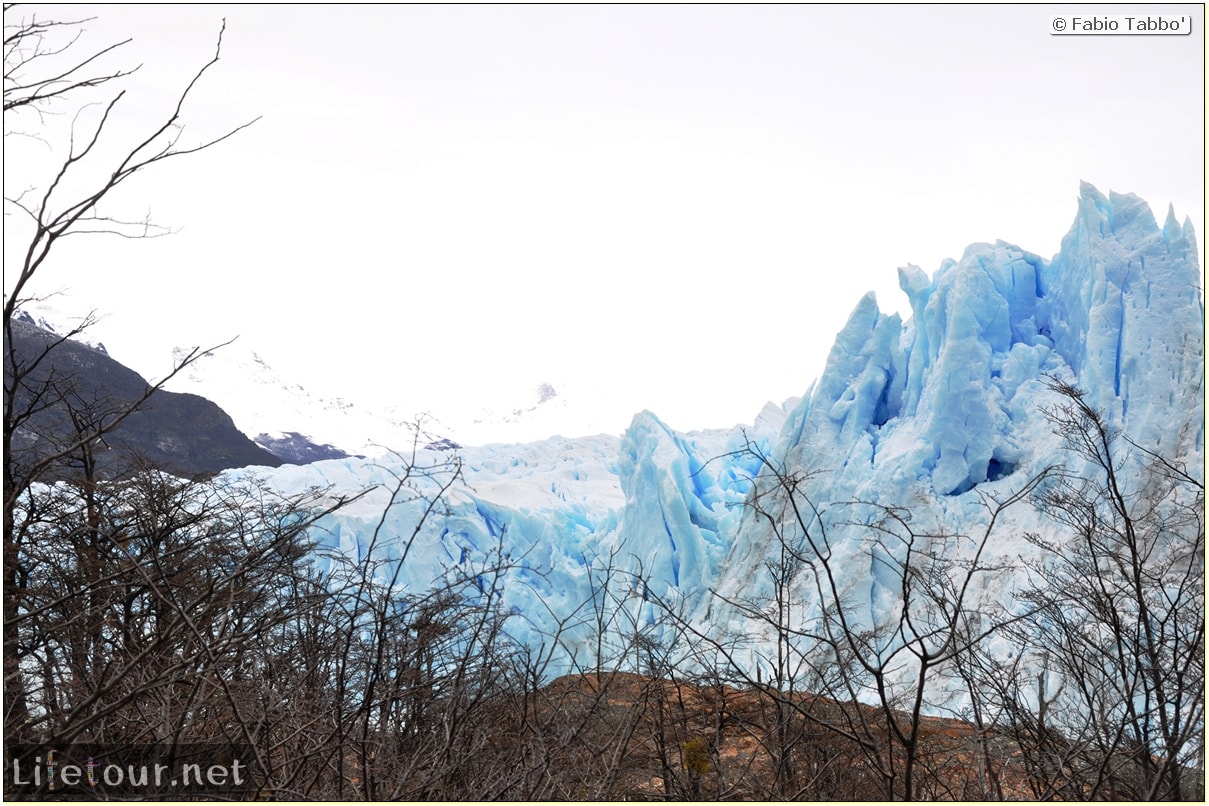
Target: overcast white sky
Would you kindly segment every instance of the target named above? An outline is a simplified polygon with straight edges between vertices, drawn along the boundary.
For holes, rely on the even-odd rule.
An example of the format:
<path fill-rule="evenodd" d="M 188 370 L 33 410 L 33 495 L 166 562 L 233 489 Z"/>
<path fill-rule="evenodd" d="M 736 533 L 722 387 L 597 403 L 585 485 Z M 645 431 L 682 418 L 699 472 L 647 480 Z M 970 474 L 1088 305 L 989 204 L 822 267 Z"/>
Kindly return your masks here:
<path fill-rule="evenodd" d="M 451 394 L 490 401 L 495 389 L 549 380 L 588 390 L 618 432 L 641 407 L 683 430 L 749 421 L 765 401 L 803 394 L 820 371 L 834 335 L 864 292 L 874 290 L 883 310 L 908 312 L 895 268 L 913 262 L 929 273 L 972 242 L 1003 239 L 1050 258 L 1074 217 L 1079 180 L 1146 198 L 1161 218 L 1170 202 L 1204 234 L 1204 19 L 1201 5 L 1132 7 L 1195 17 L 1191 37 L 1054 37 L 1048 31 L 1053 13 L 1131 13 L 1131 7 L 481 6 L 118 6 L 56 7 L 54 16 L 96 16 L 81 48 L 134 37 L 114 63 L 144 65 L 128 82 L 114 141 L 147 124 L 211 55 L 222 18 L 228 21 L 221 62 L 204 78 L 185 110 L 185 139 L 212 136 L 259 115 L 264 118 L 228 143 L 131 181 L 109 210 L 182 228 L 174 237 L 145 242 L 93 238 L 62 242 L 38 289 L 68 288 L 72 304 L 105 312 L 109 352 L 148 374 L 167 369 L 172 345 L 211 344 L 234 336 L 310 388 L 369 403 L 435 406 Z M 35 171 L 37 145 L 6 146 L 6 192 Z M 6 263 L 22 233 L 6 216 Z"/>

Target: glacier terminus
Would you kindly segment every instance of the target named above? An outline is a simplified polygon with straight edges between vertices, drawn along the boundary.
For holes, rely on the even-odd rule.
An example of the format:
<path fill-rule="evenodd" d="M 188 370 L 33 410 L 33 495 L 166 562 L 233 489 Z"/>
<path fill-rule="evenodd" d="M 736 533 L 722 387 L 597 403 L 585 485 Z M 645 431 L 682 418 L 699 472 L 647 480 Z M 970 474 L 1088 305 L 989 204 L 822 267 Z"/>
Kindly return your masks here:
<path fill-rule="evenodd" d="M 284 491 L 324 487 L 341 494 L 370 490 L 354 503 L 324 518 L 315 534 L 317 563 L 378 556 L 400 592 L 422 593 L 452 574 L 490 566 L 505 569 L 482 589 L 511 613 L 507 631 L 524 645 L 564 647 L 557 668 L 594 667 L 609 646 L 622 647 L 638 632 L 657 644 L 677 641 L 668 610 L 695 630 L 744 630 L 758 653 L 762 634 L 742 618 L 734 603 L 772 600 L 774 583 L 768 572 L 777 552 L 776 532 L 750 503 L 769 472 L 793 473 L 803 497 L 821 510 L 860 502 L 883 512 L 909 512 L 914 523 L 958 536 L 985 530 L 995 502 L 1004 501 L 1055 464 L 1079 473 L 1081 458 L 1068 452 L 1046 412 L 1059 403 L 1055 382 L 1077 387 L 1113 428 L 1204 482 L 1204 312 L 1200 269 L 1193 227 L 1170 211 L 1160 224 L 1142 199 L 1082 185 L 1074 223 L 1051 260 L 1004 242 L 974 244 L 956 261 L 945 261 L 931 276 L 914 265 L 899 269 L 899 284 L 910 303 L 910 318 L 882 314 L 872 293 L 860 300 L 835 340 L 822 375 L 801 399 L 766 407 L 749 427 L 678 433 L 649 411 L 638 413 L 625 433 L 439 450 L 416 446 L 372 459 L 345 458 L 302 465 L 228 471 L 233 478 L 255 475 Z M 854 511 L 827 531 L 828 547 L 846 596 L 870 625 L 895 607 L 897 583 L 878 554 L 894 548 L 870 544 L 868 516 Z M 997 570 L 979 576 L 977 596 L 1007 608 L 1036 547 L 1023 536 L 1051 529 L 1036 509 L 1025 500 L 999 513 L 981 558 Z M 817 596 L 813 585 L 803 580 L 793 592 L 805 612 Z M 1133 451 L 1119 470 L 1123 477 L 1143 472 L 1142 452 Z"/>

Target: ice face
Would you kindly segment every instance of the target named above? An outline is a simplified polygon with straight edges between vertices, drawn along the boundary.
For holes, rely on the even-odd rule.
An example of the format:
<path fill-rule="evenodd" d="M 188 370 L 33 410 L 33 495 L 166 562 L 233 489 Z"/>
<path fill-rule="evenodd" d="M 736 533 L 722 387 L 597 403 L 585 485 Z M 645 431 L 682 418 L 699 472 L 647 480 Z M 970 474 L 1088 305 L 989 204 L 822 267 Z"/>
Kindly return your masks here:
<path fill-rule="evenodd" d="M 911 303 L 912 315 L 897 344 L 889 338 L 897 323 L 880 315 L 871 296 L 862 300 L 837 338 L 826 370 L 812 394 L 805 420 L 785 454 L 797 466 L 838 474 L 851 465 L 869 464 L 876 453 L 882 466 L 893 463 L 898 481 L 927 479 L 937 495 L 961 494 L 1018 466 L 1033 437 L 1034 414 L 1045 404 L 1043 379 L 1049 374 L 1075 380 L 1118 425 L 1149 446 L 1171 441 L 1170 410 L 1188 407 L 1188 450 L 1203 451 L 1201 374 L 1203 308 L 1191 225 L 1180 226 L 1171 214 L 1160 231 L 1144 202 L 1134 196 L 1113 194 L 1110 199 L 1084 184 L 1077 219 L 1052 263 L 1006 243 L 972 245 L 958 262 L 946 261 L 931 279 L 913 265 L 900 269 L 900 285 Z M 862 480 L 852 477 L 827 495 L 860 490 Z M 898 449 L 881 450 L 888 440 Z"/>
<path fill-rule="evenodd" d="M 1073 382 L 1130 437 L 1199 471 L 1204 460 L 1203 307 L 1194 234 L 1169 213 L 1161 229 L 1142 200 L 1082 186 L 1076 220 L 1052 262 L 1007 243 L 976 244 L 929 276 L 912 265 L 898 271 L 913 314 L 907 322 L 881 313 L 872 294 L 860 300 L 831 350 L 824 373 L 789 409 L 766 408 L 752 428 L 684 434 L 642 411 L 624 434 L 460 450 L 463 477 L 413 537 L 428 499 L 440 488 L 437 479 L 419 479 L 412 498 L 390 504 L 389 492 L 408 466 L 400 457 L 327 462 L 263 472 L 283 491 L 326 485 L 348 492 L 379 484 L 377 491 L 322 522 L 319 562 L 332 551 L 357 559 L 371 550 L 400 565 L 399 589 L 422 592 L 449 573 L 501 556 L 510 559 L 499 596 L 517 617 L 509 627 L 520 640 L 537 644 L 557 633 L 582 663 L 605 621 L 618 645 L 639 628 L 664 641 L 654 599 L 673 600 L 704 629 L 740 624 L 725 601 L 771 596 L 767 570 L 775 554 L 776 537 L 751 507 L 753 479 L 772 468 L 802 478 L 802 492 L 821 509 L 865 503 L 908 508 L 922 522 L 951 533 L 975 533 L 988 522 L 987 498 L 1008 496 L 1050 463 L 1067 460 L 1043 410 L 1055 402 L 1048 378 Z M 891 547 L 872 545 L 858 506 L 828 537 L 846 587 L 869 626 L 893 619 L 898 603 Z M 1044 527 L 1031 507 L 1019 507 L 998 523 L 988 551 L 1008 567 L 1035 550 L 1020 535 Z M 1014 583 L 1008 570 L 984 594 L 1008 596 Z M 813 605 L 808 585 L 797 592 L 804 611 Z"/>
<path fill-rule="evenodd" d="M 930 279 L 917 267 L 900 268 L 900 284 L 913 310 L 896 343 L 882 336 L 895 330 L 895 322 L 879 313 L 871 296 L 861 300 L 836 340 L 824 374 L 781 431 L 776 471 L 802 477 L 801 497 L 832 517 L 826 543 L 849 601 L 867 603 L 855 613 L 866 627 L 894 625 L 901 595 L 898 576 L 887 573 L 894 560 L 895 541 L 869 541 L 875 515 L 849 502 L 906 508 L 922 532 L 977 536 L 989 523 L 988 501 L 1003 500 L 1051 464 L 1062 463 L 1078 473 L 1081 461 L 1067 454 L 1044 411 L 1060 402 L 1048 385 L 1055 378 L 1084 388 L 1090 402 L 1139 444 L 1199 472 L 1203 466 L 1203 307 L 1193 231 L 1170 214 L 1161 230 L 1142 201 L 1131 195 L 1104 195 L 1084 184 L 1076 220 L 1052 263 L 1004 242 L 971 245 L 958 262 L 946 261 Z M 977 594 L 1006 604 L 1019 581 L 1021 560 L 1038 553 L 1021 535 L 1054 528 L 1026 504 L 1010 510 L 996 522 L 987 550 L 1005 570 L 978 580 Z M 770 597 L 769 560 L 780 536 L 758 518 L 747 518 L 737 534 L 726 566 L 733 577 L 716 583 L 727 599 L 763 586 L 758 595 Z M 1120 468 L 1125 487 L 1139 486 L 1143 458 L 1134 454 Z M 815 591 L 807 584 L 795 591 L 804 612 L 818 607 Z"/>
<path fill-rule="evenodd" d="M 1197 426 L 1181 438 L 1180 449 L 1203 453 L 1203 302 L 1195 239 L 1190 221 L 1178 225 L 1171 210 L 1161 230 L 1145 202 L 1133 195 L 1104 194 L 1084 183 L 1076 222 L 1063 241 L 1061 251 L 1042 273 L 1054 346 L 1091 398 L 1140 444 L 1172 448 L 1172 409 L 1180 410 L 1180 419 Z"/>
<path fill-rule="evenodd" d="M 744 449 L 767 452 L 773 432 L 752 427 L 687 435 L 673 430 L 648 411 L 637 415 L 622 440 L 619 473 L 625 501 L 618 544 L 647 572 L 648 584 L 661 596 L 674 589 L 687 598 L 706 593 L 730 548 L 751 480 L 760 469 L 758 461 Z"/>

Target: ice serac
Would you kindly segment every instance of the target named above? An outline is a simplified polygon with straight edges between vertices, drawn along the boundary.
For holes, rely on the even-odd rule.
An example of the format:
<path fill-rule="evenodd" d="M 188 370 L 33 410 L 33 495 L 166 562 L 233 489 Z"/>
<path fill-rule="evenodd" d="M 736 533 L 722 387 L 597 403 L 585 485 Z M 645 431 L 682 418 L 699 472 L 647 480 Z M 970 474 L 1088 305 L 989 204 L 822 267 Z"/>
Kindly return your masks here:
<path fill-rule="evenodd" d="M 936 495 L 958 495 L 1020 469 L 1039 469 L 1051 441 L 1038 426 L 1049 374 L 1077 383 L 1112 420 L 1142 445 L 1171 447 L 1172 409 L 1181 409 L 1180 455 L 1203 452 L 1203 307 L 1194 238 L 1190 224 L 1179 225 L 1171 213 L 1160 230 L 1146 204 L 1133 195 L 1104 195 L 1084 183 L 1077 218 L 1052 263 L 1004 242 L 971 245 L 959 261 L 945 261 L 931 279 L 914 265 L 899 269 L 900 285 L 911 303 L 912 315 L 905 327 L 879 313 L 871 296 L 862 300 L 839 335 L 816 388 L 782 435 L 783 458 L 799 470 L 828 477 L 815 483 L 818 496 L 907 493 L 906 485 L 924 481 Z"/>
<path fill-rule="evenodd" d="M 1106 197 L 1090 184 L 1082 184 L 1077 221 L 1062 242 L 1061 251 L 1042 273 L 1047 318 L 1055 347 L 1097 407 L 1103 410 L 1139 444 L 1152 448 L 1178 436 L 1170 431 L 1175 412 L 1191 427 L 1180 436 L 1180 451 L 1203 452 L 1203 300 L 1195 237 L 1190 221 L 1180 225 L 1171 210 L 1161 230 L 1145 202 L 1133 195 L 1111 193 Z"/>
<path fill-rule="evenodd" d="M 642 570 L 647 583 L 659 597 L 673 591 L 689 600 L 706 593 L 729 549 L 751 480 L 761 468 L 754 454 L 744 454 L 745 447 L 767 453 L 773 431 L 755 427 L 684 434 L 673 430 L 651 413 L 645 411 L 635 416 L 622 440 L 618 471 L 625 502 L 620 528 L 619 549 Z"/>
<path fill-rule="evenodd" d="M 869 530 L 856 525 L 864 518 L 851 501 L 906 508 L 923 528 L 974 535 L 988 523 L 983 495 L 1003 500 L 1047 466 L 1062 461 L 1078 473 L 1080 462 L 1066 453 L 1044 410 L 1060 401 L 1049 387 L 1054 378 L 1077 385 L 1116 428 L 1140 445 L 1200 473 L 1204 457 L 1203 305 L 1196 245 L 1191 225 L 1169 213 L 1161 229 L 1144 202 L 1132 195 L 1104 194 L 1084 183 L 1075 220 L 1052 262 L 1004 242 L 971 245 L 958 261 L 946 260 L 931 278 L 914 265 L 899 269 L 900 286 L 910 300 L 911 316 L 903 326 L 880 313 L 871 295 L 861 300 L 836 339 L 822 377 L 785 422 L 775 455 L 777 472 L 804 480 L 798 490 L 820 510 L 844 511 L 826 538 L 851 600 L 868 603 L 863 612 L 869 623 L 892 622 L 896 579 L 887 578 L 868 541 Z M 717 587 L 727 597 L 757 590 L 779 539 L 760 517 L 743 519 L 725 566 L 734 578 L 718 580 Z M 1035 551 L 1020 535 L 1047 527 L 1032 508 L 1023 505 L 999 521 L 988 550 L 1010 567 Z M 998 595 L 1008 595 L 1014 581 L 1008 572 L 997 577 Z M 1142 472 L 1142 456 L 1133 456 L 1121 469 L 1123 474 Z M 797 593 L 806 604 L 814 594 L 805 588 Z"/>
<path fill-rule="evenodd" d="M 822 489 L 837 489 L 846 485 L 858 484 L 866 478 L 873 464 L 883 425 L 898 414 L 902 404 L 903 382 L 906 374 L 900 344 L 902 328 L 898 315 L 885 316 L 878 309 L 874 295 L 870 293 L 862 299 L 837 337 L 828 357 L 823 374 L 808 399 L 799 404 L 784 428 L 773 460 L 775 464 L 790 464 L 807 473 L 820 474 L 816 482 Z"/>
<path fill-rule="evenodd" d="M 928 284 L 914 267 L 900 270 L 900 282 L 911 302 L 913 313 L 903 348 L 909 357 L 903 416 L 918 432 L 917 444 L 906 454 L 907 472 L 913 467 L 930 480 L 935 493 L 959 494 L 1000 475 L 1006 466 L 1016 465 L 1018 449 L 1009 426 L 1021 361 L 1031 366 L 1043 362 L 1049 349 L 1036 321 L 1036 278 L 1042 259 L 1003 242 L 969 246 L 959 262 L 946 261 Z"/>

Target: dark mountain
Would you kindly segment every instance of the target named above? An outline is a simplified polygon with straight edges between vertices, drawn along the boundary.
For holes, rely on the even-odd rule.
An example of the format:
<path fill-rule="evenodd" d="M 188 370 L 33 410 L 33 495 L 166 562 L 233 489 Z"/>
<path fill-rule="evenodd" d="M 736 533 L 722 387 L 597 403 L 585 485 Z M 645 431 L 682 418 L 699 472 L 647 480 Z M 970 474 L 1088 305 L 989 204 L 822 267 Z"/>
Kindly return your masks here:
<path fill-rule="evenodd" d="M 315 443 L 300 433 L 291 431 L 275 436 L 265 433 L 259 434 L 255 439 L 256 444 L 268 450 L 288 464 L 306 464 L 316 461 L 349 458 L 350 454 L 332 445 L 325 443 Z"/>
<path fill-rule="evenodd" d="M 94 425 L 109 425 L 146 394 L 150 386 L 144 378 L 97 349 L 62 337 L 23 318 L 12 322 L 12 345 L 5 345 L 4 385 L 6 406 L 12 385 L 12 365 L 30 369 L 15 392 L 15 411 L 36 410 L 15 434 L 13 450 L 23 465 L 60 450 Z M 232 420 L 218 405 L 197 395 L 160 391 L 156 392 L 93 446 L 98 468 L 103 475 L 120 475 L 136 465 L 149 464 L 182 476 L 194 477 L 210 475 L 226 469 L 251 465 L 280 466 L 283 460 L 257 445 L 236 428 Z"/>

